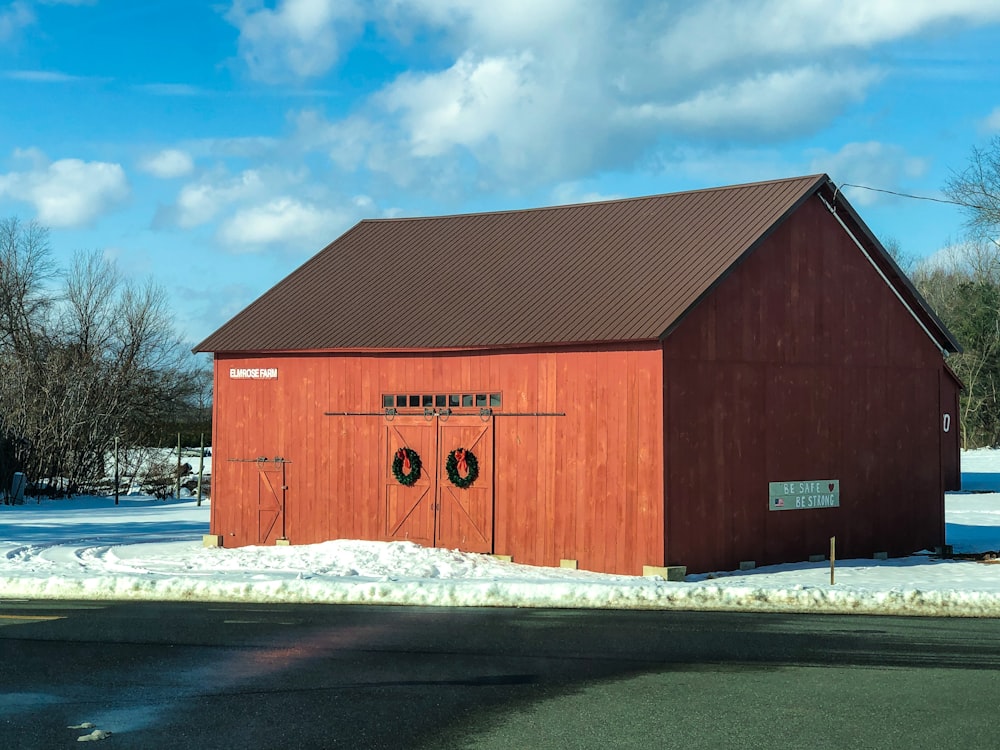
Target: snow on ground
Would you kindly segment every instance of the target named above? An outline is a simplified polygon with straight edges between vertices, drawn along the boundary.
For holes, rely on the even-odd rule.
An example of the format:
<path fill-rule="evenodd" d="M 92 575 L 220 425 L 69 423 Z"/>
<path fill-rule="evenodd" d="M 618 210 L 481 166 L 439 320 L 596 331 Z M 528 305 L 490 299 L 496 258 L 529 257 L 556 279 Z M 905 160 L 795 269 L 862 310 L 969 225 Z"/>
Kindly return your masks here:
<path fill-rule="evenodd" d="M 799 563 L 689 576 L 685 582 L 520 565 L 481 555 L 426 548 L 407 542 L 382 543 L 346 540 L 286 547 L 203 548 L 200 537 L 208 532 L 209 506 L 190 499 L 161 501 L 129 495 L 116 508 L 113 498 L 88 497 L 0 507 L 0 603 L 5 599 L 122 599 L 479 606 L 828 612 L 907 615 L 1000 616 L 1000 565 L 972 560 L 941 560 L 927 554 L 883 561 L 866 559 L 839 560 L 831 586 L 829 562 Z M 963 453 L 963 492 L 946 496 L 947 541 L 958 554 L 1000 551 L 1000 450 L 982 450 Z"/>

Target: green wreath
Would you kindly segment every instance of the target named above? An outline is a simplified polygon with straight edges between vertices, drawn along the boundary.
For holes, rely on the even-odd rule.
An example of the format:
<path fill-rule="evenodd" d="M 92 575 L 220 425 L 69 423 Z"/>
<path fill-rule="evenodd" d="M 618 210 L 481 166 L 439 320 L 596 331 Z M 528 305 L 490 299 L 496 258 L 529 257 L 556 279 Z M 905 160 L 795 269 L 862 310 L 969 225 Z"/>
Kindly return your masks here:
<path fill-rule="evenodd" d="M 463 448 L 459 448 L 449 453 L 446 463 L 446 470 L 449 480 L 456 486 L 463 489 L 467 488 L 475 482 L 479 475 L 479 467 L 478 460 L 472 451 Z M 461 464 L 467 472 L 464 477 L 458 472 Z"/>
<path fill-rule="evenodd" d="M 422 464 L 419 455 L 413 450 L 409 448 L 399 448 L 396 453 L 392 465 L 392 471 L 395 478 L 401 485 L 408 486 L 414 485 L 419 479 L 421 475 Z M 407 464 L 409 465 L 407 474 L 403 472 Z"/>

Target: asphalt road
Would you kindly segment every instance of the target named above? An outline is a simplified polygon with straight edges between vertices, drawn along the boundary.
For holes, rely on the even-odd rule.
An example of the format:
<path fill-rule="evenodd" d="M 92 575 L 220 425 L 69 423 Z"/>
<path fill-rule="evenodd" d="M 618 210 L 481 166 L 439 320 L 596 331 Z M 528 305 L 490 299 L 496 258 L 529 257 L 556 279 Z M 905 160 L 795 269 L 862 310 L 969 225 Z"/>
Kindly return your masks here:
<path fill-rule="evenodd" d="M 95 731 L 111 731 L 100 747 L 115 748 L 711 748 L 987 748 L 1000 746 L 1000 625 L 999 621 L 713 613 L 145 603 L 0 602 L 0 748 L 80 748 L 77 738 Z M 88 721 L 95 727 L 68 729 Z"/>

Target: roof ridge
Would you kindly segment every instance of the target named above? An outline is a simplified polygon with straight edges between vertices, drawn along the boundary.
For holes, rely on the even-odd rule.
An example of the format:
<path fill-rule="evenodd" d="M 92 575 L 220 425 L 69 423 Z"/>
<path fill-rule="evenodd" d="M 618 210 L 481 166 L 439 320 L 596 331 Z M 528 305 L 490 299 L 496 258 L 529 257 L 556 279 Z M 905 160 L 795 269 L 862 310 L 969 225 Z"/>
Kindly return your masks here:
<path fill-rule="evenodd" d="M 695 188 L 681 191 L 589 201 L 553 205 L 506 209 L 497 209 L 485 211 L 416 216 L 376 217 L 362 219 L 357 223 L 388 223 L 477 217 L 562 210 L 590 206 L 596 206 L 638 202 L 702 193 L 719 192 L 799 181 L 829 181 L 830 177 L 825 172 L 798 176 L 712 187 Z"/>

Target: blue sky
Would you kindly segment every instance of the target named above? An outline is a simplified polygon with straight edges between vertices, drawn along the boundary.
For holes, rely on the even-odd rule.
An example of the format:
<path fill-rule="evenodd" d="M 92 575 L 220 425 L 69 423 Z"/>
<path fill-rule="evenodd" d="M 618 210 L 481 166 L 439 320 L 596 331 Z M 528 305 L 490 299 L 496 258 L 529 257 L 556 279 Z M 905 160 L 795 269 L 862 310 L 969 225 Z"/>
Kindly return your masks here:
<path fill-rule="evenodd" d="M 179 332 L 194 344 L 362 218 L 496 210 L 659 193 L 827 171 L 835 181 L 937 198 L 948 176 L 1000 130 L 1000 0 L 705 0 L 694 2 L 627 0 L 292 0 L 204 3 L 191 0 L 0 0 L 0 217 L 35 219 L 50 227 L 55 259 L 65 264 L 76 250 L 101 250 L 137 281 L 150 277 L 169 289 Z M 879 237 L 896 240 L 907 254 L 923 258 L 963 237 L 963 215 L 949 205 L 848 188 L 845 193 Z"/>

